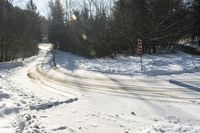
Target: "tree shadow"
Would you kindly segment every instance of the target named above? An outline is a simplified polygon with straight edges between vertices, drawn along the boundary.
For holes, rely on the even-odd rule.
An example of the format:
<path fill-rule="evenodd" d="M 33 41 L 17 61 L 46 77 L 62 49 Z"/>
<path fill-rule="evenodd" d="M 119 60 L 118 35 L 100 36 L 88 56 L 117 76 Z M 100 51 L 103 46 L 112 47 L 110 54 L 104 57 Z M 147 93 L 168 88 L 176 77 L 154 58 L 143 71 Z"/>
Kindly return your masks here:
<path fill-rule="evenodd" d="M 31 110 L 36 110 L 37 111 L 50 109 L 50 108 L 59 106 L 59 105 L 72 103 L 73 102 L 78 101 L 78 98 L 73 98 L 75 99 L 70 99 L 63 101 L 49 102 L 37 105 L 31 106 L 30 107 Z"/>
<path fill-rule="evenodd" d="M 55 56 L 55 60 L 56 64 L 58 62 L 60 63 L 56 65 L 60 65 L 60 67 L 65 68 L 71 71 L 73 71 L 77 69 L 78 69 L 78 64 L 76 63 L 78 63 L 80 59 L 78 58 L 71 57 L 73 56 L 73 55 L 66 53 L 69 55 L 64 57 L 68 57 L 66 58 L 60 58 L 64 56 L 62 54 L 64 53 L 58 52 L 56 52 Z"/>
<path fill-rule="evenodd" d="M 195 86 L 190 85 L 179 81 L 173 80 L 169 80 L 169 83 L 177 85 L 194 91 L 200 92 L 200 88 Z"/>
<path fill-rule="evenodd" d="M 64 130 L 68 127 L 65 126 L 64 126 L 54 129 L 51 130 L 56 131 Z"/>
<path fill-rule="evenodd" d="M 126 91 L 129 95 L 130 94 L 132 98 L 134 98 L 138 99 L 142 101 L 151 108 L 153 108 L 157 113 L 158 114 L 162 116 L 163 114 L 160 112 L 165 112 L 165 110 L 159 106 L 152 102 L 151 98 L 148 97 L 155 97 L 152 93 L 154 92 L 148 92 L 151 94 L 140 94 L 136 92 L 138 91 L 134 92 L 134 88 L 132 92 L 131 89 L 127 89 L 123 87 L 122 88 L 123 84 L 122 81 L 116 80 L 116 79 L 109 76 L 107 76 L 110 80 L 114 82 L 114 83 L 119 85 L 119 89 Z M 153 100 L 158 102 L 159 100 L 157 99 Z"/>

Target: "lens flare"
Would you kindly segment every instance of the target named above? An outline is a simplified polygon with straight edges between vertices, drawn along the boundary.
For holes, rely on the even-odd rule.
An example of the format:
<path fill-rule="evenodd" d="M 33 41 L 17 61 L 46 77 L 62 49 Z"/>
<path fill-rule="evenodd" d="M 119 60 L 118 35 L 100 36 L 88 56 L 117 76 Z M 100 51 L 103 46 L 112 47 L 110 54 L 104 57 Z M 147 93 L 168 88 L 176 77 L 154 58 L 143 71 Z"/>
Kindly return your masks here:
<path fill-rule="evenodd" d="M 83 40 L 87 40 L 87 35 L 86 34 L 82 34 L 82 38 Z"/>
<path fill-rule="evenodd" d="M 77 18 L 73 13 L 72 18 L 72 19 L 76 21 L 77 19 Z"/>

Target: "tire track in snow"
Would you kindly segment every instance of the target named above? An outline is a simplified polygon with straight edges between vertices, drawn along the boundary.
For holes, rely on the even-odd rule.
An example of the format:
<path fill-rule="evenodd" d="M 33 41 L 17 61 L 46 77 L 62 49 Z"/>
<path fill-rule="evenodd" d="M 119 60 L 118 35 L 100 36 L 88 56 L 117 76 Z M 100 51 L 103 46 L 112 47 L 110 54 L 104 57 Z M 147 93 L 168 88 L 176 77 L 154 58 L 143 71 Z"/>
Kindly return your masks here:
<path fill-rule="evenodd" d="M 43 81 L 43 79 L 39 74 L 37 71 L 36 69 L 35 71 L 35 66 L 31 68 L 28 70 L 27 76 L 33 81 L 33 82 L 37 84 L 44 89 L 51 92 L 61 96 L 63 97 L 70 98 L 76 98 L 76 95 L 69 92 L 65 92 L 58 89 L 49 85 L 47 83 L 46 84 L 44 79 Z"/>
<path fill-rule="evenodd" d="M 200 99 L 198 96 L 197 98 L 191 97 L 184 97 L 186 98 L 179 97 L 175 95 L 169 94 L 169 92 L 172 93 L 178 93 L 176 92 L 185 93 L 190 93 L 190 91 L 185 91 L 175 88 L 173 88 L 178 90 L 165 90 L 160 88 L 155 90 L 156 89 L 143 89 L 145 88 L 139 89 L 135 89 L 136 86 L 128 86 L 128 88 L 132 88 L 129 91 L 121 89 L 120 88 L 120 87 L 114 85 L 106 86 L 102 84 L 103 85 L 90 85 L 88 82 L 87 84 L 84 82 L 78 81 L 78 86 L 76 81 L 75 83 L 74 82 L 66 80 L 62 80 L 58 78 L 51 76 L 42 69 L 42 65 L 38 64 L 39 65 L 36 65 L 34 69 L 36 69 L 31 73 L 27 73 L 33 76 L 32 78 L 30 75 L 30 77 L 36 81 L 39 81 L 41 85 L 42 84 L 46 86 L 49 84 L 45 83 L 46 80 L 55 84 L 57 84 L 71 88 L 73 88 L 79 90 L 83 89 L 92 91 L 105 92 L 116 93 L 124 95 L 133 95 L 137 98 L 139 97 L 137 96 L 142 96 L 141 99 L 156 100 L 155 98 L 159 98 L 160 101 L 175 102 L 182 102 L 190 104 L 199 104 L 199 102 L 196 102 L 200 100 Z M 65 90 L 59 90 L 57 89 L 55 90 L 62 94 L 62 93 L 65 94 L 67 93 L 63 91 Z M 75 77 L 77 81 L 77 79 L 81 80 L 82 78 Z M 56 88 L 52 88 L 52 92 L 54 89 Z M 136 81 L 134 82 L 138 82 L 140 81 Z M 150 87 L 153 88 L 155 87 Z M 34 72 L 34 76 L 33 74 Z"/>

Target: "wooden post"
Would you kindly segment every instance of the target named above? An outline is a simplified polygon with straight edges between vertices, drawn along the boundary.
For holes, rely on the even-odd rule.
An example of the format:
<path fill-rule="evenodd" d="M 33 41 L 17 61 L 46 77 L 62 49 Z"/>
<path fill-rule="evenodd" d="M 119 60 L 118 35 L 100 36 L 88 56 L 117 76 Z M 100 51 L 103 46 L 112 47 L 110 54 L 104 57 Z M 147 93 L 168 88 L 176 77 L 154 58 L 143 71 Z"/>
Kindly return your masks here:
<path fill-rule="evenodd" d="M 142 55 L 140 56 L 141 62 L 141 71 L 143 71 L 143 64 Z"/>
<path fill-rule="evenodd" d="M 138 45 L 137 52 L 138 56 L 140 56 L 141 70 L 142 72 L 143 70 L 143 62 L 142 58 L 143 52 L 143 44 L 141 39 L 136 40 L 138 41 Z"/>
<path fill-rule="evenodd" d="M 56 59 L 55 58 L 56 54 L 55 49 L 55 44 L 52 50 L 52 63 L 54 64 L 52 64 L 55 69 L 56 67 Z"/>

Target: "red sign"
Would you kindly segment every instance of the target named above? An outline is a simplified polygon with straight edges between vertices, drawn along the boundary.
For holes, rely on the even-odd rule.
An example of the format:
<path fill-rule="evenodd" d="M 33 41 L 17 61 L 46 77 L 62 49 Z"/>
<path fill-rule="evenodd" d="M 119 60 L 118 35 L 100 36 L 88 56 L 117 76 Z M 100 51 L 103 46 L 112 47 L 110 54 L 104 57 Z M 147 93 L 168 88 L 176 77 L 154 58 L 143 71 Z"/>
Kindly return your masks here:
<path fill-rule="evenodd" d="M 143 47 L 142 40 L 140 39 L 136 40 L 138 41 L 138 45 L 137 52 L 138 55 L 143 55 Z"/>

